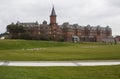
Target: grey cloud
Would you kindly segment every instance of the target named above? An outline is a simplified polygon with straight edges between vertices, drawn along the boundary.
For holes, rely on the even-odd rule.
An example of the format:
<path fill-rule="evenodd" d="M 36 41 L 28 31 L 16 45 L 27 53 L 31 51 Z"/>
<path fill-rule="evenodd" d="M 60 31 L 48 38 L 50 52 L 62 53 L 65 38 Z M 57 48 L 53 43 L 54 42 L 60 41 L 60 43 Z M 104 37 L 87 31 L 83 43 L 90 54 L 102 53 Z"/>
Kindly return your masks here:
<path fill-rule="evenodd" d="M 78 23 L 81 25 L 85 25 L 89 24 L 94 25 L 99 25 L 103 26 L 110 25 L 113 29 L 113 34 L 120 34 L 120 32 L 116 29 L 120 29 L 119 26 L 120 24 L 118 20 L 119 20 L 120 16 L 120 11 L 119 7 L 120 1 L 118 0 L 0 0 L 0 33 L 5 32 L 6 25 L 7 25 L 12 22 L 21 21 L 30 21 L 30 22 L 38 20 L 40 23 L 44 20 L 47 20 L 49 23 L 49 16 L 51 11 L 52 5 L 53 3 L 55 6 L 56 12 L 58 16 L 58 24 L 62 24 L 62 23 L 67 21 L 71 23 Z"/>
<path fill-rule="evenodd" d="M 120 0 L 107 0 L 108 4 L 111 6 L 119 7 L 120 9 Z"/>

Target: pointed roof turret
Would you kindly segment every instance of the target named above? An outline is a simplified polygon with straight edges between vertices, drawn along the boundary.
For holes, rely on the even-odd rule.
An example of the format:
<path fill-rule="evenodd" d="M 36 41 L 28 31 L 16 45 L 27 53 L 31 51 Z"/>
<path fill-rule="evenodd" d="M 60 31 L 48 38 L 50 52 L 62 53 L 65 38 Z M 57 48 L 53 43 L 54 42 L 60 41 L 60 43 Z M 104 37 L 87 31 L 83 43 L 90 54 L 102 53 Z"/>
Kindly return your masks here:
<path fill-rule="evenodd" d="M 52 13 L 51 11 L 51 16 L 56 16 L 56 12 L 55 11 L 54 6 L 53 4 Z"/>

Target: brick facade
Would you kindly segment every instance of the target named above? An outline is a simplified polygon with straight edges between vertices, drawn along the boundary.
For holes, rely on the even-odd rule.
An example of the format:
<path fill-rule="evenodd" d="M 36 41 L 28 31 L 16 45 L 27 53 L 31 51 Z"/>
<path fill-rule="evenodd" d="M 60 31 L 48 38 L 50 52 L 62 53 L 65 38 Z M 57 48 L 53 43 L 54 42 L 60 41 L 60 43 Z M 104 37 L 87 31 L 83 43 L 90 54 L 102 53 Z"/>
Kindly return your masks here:
<path fill-rule="evenodd" d="M 108 37 L 112 36 L 112 31 L 110 27 L 109 26 L 103 27 L 99 26 L 101 25 L 95 26 L 88 25 L 86 26 L 81 26 L 77 24 L 72 24 L 72 25 L 68 23 L 67 22 L 62 24 L 63 25 L 58 25 L 56 20 L 57 16 L 55 12 L 54 6 L 52 9 L 52 12 L 50 16 L 50 22 L 51 23 L 47 24 L 47 21 L 43 21 L 43 23 L 41 24 L 37 23 L 39 22 L 29 23 L 25 23 L 17 22 L 18 25 L 22 25 L 24 28 L 26 32 L 27 34 L 28 32 L 28 35 L 34 39 L 45 39 L 49 38 L 51 40 L 58 41 L 62 40 L 65 41 L 70 42 L 74 41 L 72 39 L 73 36 L 75 36 L 79 37 L 80 41 L 95 42 L 102 41 L 102 39 Z"/>

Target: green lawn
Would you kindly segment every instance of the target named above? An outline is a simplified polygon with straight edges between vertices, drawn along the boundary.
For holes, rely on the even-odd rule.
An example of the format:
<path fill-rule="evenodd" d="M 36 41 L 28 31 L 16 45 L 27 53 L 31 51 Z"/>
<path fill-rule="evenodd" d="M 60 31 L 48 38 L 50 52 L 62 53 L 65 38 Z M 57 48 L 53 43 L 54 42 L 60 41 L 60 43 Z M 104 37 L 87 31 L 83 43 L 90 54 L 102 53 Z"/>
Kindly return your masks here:
<path fill-rule="evenodd" d="M 120 79 L 120 66 L 99 66 L 101 67 L 97 66 L 99 67 L 0 67 L 0 79 Z"/>
<path fill-rule="evenodd" d="M 39 41 L 23 40 L 0 40 L 0 60 L 5 60 L 22 61 L 31 61 L 31 60 L 35 61 L 39 61 L 43 60 L 48 61 L 54 60 L 52 61 L 63 60 L 95 60 L 120 60 L 120 44 L 115 45 L 100 43 L 79 43 L 81 44 L 67 43 L 55 42 Z"/>

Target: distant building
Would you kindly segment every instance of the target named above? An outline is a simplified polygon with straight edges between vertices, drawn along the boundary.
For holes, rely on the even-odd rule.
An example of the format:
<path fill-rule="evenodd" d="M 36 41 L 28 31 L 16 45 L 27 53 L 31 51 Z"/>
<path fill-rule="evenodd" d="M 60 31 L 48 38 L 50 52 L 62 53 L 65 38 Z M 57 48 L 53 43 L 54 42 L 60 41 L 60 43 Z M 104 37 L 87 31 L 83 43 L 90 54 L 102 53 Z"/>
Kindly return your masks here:
<path fill-rule="evenodd" d="M 5 37 L 0 37 L 0 39 L 5 39 Z"/>
<path fill-rule="evenodd" d="M 2 33 L 4 34 L 0 34 L 0 39 L 4 39 L 8 38 L 8 33 Z"/>
<path fill-rule="evenodd" d="M 116 38 L 115 40 L 113 36 L 109 36 L 109 37 L 104 38 L 103 37 L 102 42 L 109 43 L 117 43 L 117 42 Z"/>
<path fill-rule="evenodd" d="M 111 37 L 112 35 L 112 31 L 110 27 L 109 26 L 103 27 L 99 26 L 101 25 L 95 26 L 88 25 L 86 26 L 81 26 L 77 24 L 72 24 L 72 25 L 67 22 L 63 23 L 62 25 L 58 25 L 57 22 L 56 16 L 57 17 L 55 10 L 53 5 L 52 11 L 50 17 L 50 22 L 48 25 L 47 21 L 43 21 L 43 23 L 41 24 L 37 23 L 39 22 L 27 23 L 18 22 L 15 24 L 23 26 L 26 34 L 31 38 L 34 39 L 48 40 L 59 41 L 76 42 L 84 41 L 89 42 L 98 42 L 103 40 L 103 38 Z"/>
<path fill-rule="evenodd" d="M 116 42 L 120 42 L 120 36 L 116 36 L 115 39 L 118 41 Z"/>

